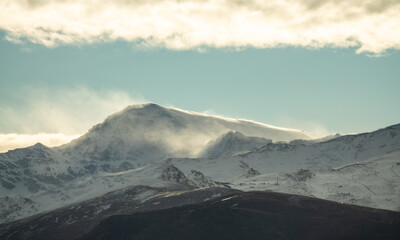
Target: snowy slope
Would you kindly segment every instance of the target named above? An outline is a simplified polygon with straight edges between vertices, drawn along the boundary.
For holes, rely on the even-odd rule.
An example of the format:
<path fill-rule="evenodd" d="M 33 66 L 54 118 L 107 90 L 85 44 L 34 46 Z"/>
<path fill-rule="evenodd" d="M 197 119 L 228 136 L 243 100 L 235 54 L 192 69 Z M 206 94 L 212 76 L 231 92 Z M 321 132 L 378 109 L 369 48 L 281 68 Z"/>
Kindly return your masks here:
<path fill-rule="evenodd" d="M 70 166 L 67 165 L 59 152 L 58 152 L 39 143 L 27 148 L 13 150 L 3 154 L 0 154 L 0 182 L 2 187 L 0 187 L 0 196 L 12 194 L 23 194 L 36 193 L 40 191 L 47 190 L 63 186 L 64 182 L 71 180 L 75 177 L 70 174 Z"/>
<path fill-rule="evenodd" d="M 0 222 L 13 220 L 101 196 L 106 193 L 131 186 L 142 185 L 166 190 L 189 189 L 207 187 L 229 187 L 246 188 L 246 182 L 271 174 L 278 174 L 306 169 L 313 172 L 322 170 L 327 171 L 355 163 L 362 163 L 400 149 L 400 125 L 396 125 L 370 133 L 342 136 L 333 136 L 326 139 L 308 140 L 309 136 L 299 131 L 282 129 L 249 121 L 226 119 L 166 108 L 153 104 L 131 106 L 109 117 L 102 123 L 95 126 L 79 139 L 60 147 L 52 148 L 39 144 L 27 148 L 14 150 L 0 155 Z M 357 200 L 352 203 L 393 209 L 393 205 Z M 298 190 L 299 194 L 314 195 L 318 197 L 335 200 L 332 196 L 325 192 L 319 193 Z M 364 192 L 369 192 L 376 180 L 365 183 Z M 382 193 L 382 198 L 397 200 L 387 191 Z M 385 189 L 385 184 L 394 184 L 390 182 L 382 181 L 380 186 Z M 278 142 L 281 140 L 293 140 L 289 142 Z"/>
<path fill-rule="evenodd" d="M 231 178 L 240 174 L 249 167 L 243 169 L 243 163 L 257 170 L 262 174 L 289 171 L 300 169 L 327 169 L 339 167 L 353 163 L 360 162 L 400 149 L 400 125 L 394 125 L 374 132 L 355 135 L 348 135 L 336 138 L 325 142 L 303 141 L 293 141 L 289 143 L 271 143 L 256 149 L 251 149 L 246 153 L 239 154 L 235 156 L 221 157 L 217 159 L 212 158 L 194 159 L 175 159 L 171 163 L 185 170 L 193 164 L 198 167 L 200 171 L 220 181 L 227 181 Z M 198 163 L 203 161 L 203 165 Z"/>
<path fill-rule="evenodd" d="M 266 190 L 310 196 L 357 205 L 400 211 L 400 151 L 396 151 L 380 157 L 371 159 L 362 163 L 355 163 L 345 166 L 339 168 L 323 170 L 308 170 L 302 169 L 291 172 L 278 173 L 259 175 L 252 178 L 238 177 L 232 181 L 232 187 L 237 189 L 249 191 L 260 190 Z"/>

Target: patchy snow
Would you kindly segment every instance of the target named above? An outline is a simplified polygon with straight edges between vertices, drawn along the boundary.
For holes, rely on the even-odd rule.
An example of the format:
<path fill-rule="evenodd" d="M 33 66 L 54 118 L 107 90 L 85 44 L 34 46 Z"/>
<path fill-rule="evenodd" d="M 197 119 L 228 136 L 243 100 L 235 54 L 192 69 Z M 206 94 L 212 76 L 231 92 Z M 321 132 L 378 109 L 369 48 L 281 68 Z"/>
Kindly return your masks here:
<path fill-rule="evenodd" d="M 230 200 L 236 197 L 237 196 L 232 196 L 230 197 L 226 197 L 228 198 L 221 199 L 221 202 L 225 201 Z"/>
<path fill-rule="evenodd" d="M 110 208 L 111 206 L 111 204 L 106 204 L 108 205 L 104 205 L 98 208 L 95 212 L 95 214 L 98 214 Z"/>

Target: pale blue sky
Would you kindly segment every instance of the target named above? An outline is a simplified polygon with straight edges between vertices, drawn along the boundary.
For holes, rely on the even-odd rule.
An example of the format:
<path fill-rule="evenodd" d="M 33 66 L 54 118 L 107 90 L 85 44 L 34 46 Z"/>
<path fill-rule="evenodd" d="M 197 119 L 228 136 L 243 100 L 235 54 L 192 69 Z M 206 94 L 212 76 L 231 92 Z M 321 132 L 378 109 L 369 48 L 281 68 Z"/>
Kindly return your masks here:
<path fill-rule="evenodd" d="M 2 31 L 0 43 L 0 108 L 12 108 L 23 118 L 30 118 L 24 114 L 24 106 L 29 100 L 20 96 L 33 89 L 46 89 L 46 91 L 83 87 L 95 92 L 112 90 L 125 92 L 134 99 L 138 96 L 163 105 L 172 105 L 183 109 L 201 112 L 208 111 L 225 116 L 250 119 L 274 125 L 313 131 L 318 127 L 333 132 L 345 133 L 370 131 L 400 122 L 400 52 L 394 50 L 382 57 L 369 57 L 366 53 L 356 54 L 354 48 L 324 48 L 317 50 L 292 47 L 269 49 L 248 48 L 240 51 L 217 49 L 209 49 L 205 53 L 194 50 L 167 50 L 163 48 L 157 48 L 146 50 L 135 50 L 131 43 L 120 41 L 107 43 L 87 44 L 51 48 L 31 43 L 16 44 L 5 40 L 5 35 Z M 27 129 L 0 121 L 0 133 L 26 133 Z M 46 127 L 41 130 L 36 128 L 33 132 L 47 132 Z M 44 96 L 33 95 L 39 99 Z"/>
<path fill-rule="evenodd" d="M 153 102 L 182 109 L 236 118 L 249 119 L 277 126 L 305 130 L 317 136 L 335 133 L 360 133 L 400 123 L 400 51 L 400 1 L 292 0 L 268 1 L 206 0 L 108 1 L 100 0 L 84 1 L 78 0 L 0 1 L 0 151 L 31 145 L 39 141 L 49 146 L 62 144 L 86 132 L 91 126 L 102 121 L 110 114 L 134 103 Z"/>

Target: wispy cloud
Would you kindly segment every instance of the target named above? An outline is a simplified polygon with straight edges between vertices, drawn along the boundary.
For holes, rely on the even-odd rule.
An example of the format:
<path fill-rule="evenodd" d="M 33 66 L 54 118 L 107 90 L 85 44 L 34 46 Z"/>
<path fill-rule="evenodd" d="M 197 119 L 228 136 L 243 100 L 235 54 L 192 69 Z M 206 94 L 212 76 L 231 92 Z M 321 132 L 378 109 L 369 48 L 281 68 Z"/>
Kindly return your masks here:
<path fill-rule="evenodd" d="M 9 99 L 14 103 L 0 102 L 0 152 L 18 147 L 24 147 L 39 142 L 49 146 L 59 145 L 65 143 L 78 136 L 83 134 L 95 124 L 102 122 L 107 116 L 114 112 L 119 111 L 128 105 L 147 102 L 144 98 L 139 96 L 133 97 L 123 91 L 110 90 L 102 91 L 96 91 L 83 87 L 51 89 L 40 89 L 32 87 L 27 87 L 16 91 Z"/>
<path fill-rule="evenodd" d="M 318 48 L 326 46 L 337 47 L 358 47 L 358 52 L 381 53 L 388 49 L 400 49 L 400 2 L 396 0 L 285 0 L 278 1 L 244 0 L 157 0 L 150 1 L 138 0 L 117 0 L 113 1 L 99 0 L 0 0 L 0 28 L 7 32 L 7 39 L 14 42 L 29 41 L 51 47 L 63 44 L 76 44 L 125 40 L 143 48 L 164 47 L 172 49 L 201 49 L 205 47 L 230 48 L 254 47 L 259 48 L 272 48 L 286 46 L 295 46 L 311 48 Z"/>
<path fill-rule="evenodd" d="M 114 112 L 119 111 L 129 105 L 147 102 L 144 98 L 139 96 L 133 97 L 126 92 L 117 90 L 92 90 L 85 87 L 65 88 L 46 88 L 40 89 L 33 87 L 27 87 L 15 91 L 14 95 L 10 96 L 9 100 L 19 104 L 0 103 L 0 132 L 7 133 L 16 133 L 33 134 L 45 132 L 46 133 L 62 133 L 70 135 L 81 134 L 85 132 L 93 125 L 103 121 L 109 115 Z"/>

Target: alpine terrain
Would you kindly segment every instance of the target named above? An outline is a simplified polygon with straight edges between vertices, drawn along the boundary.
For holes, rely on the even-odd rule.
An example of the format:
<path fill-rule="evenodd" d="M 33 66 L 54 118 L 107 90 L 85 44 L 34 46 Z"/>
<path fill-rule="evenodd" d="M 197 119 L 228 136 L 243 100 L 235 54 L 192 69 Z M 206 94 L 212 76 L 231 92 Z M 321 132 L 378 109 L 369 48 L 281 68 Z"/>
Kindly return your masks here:
<path fill-rule="evenodd" d="M 400 124 L 383 128 L 373 132 L 350 135 L 335 135 L 317 139 L 303 131 L 276 127 L 251 121 L 222 118 L 151 104 L 130 106 L 110 116 L 103 122 L 91 128 L 87 133 L 67 144 L 57 147 L 50 148 L 38 143 L 30 147 L 12 150 L 0 155 L 0 239 L 227 239 L 264 239 L 269 237 L 275 239 L 400 239 Z M 243 235 L 248 229 L 252 229 L 251 234 Z M 300 221 L 288 220 L 295 218 Z"/>

